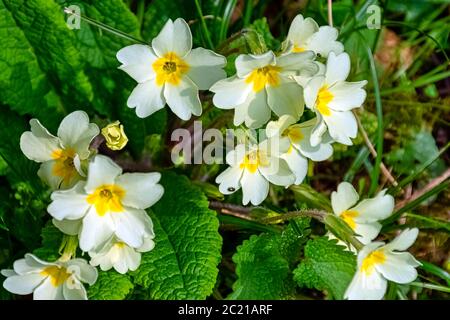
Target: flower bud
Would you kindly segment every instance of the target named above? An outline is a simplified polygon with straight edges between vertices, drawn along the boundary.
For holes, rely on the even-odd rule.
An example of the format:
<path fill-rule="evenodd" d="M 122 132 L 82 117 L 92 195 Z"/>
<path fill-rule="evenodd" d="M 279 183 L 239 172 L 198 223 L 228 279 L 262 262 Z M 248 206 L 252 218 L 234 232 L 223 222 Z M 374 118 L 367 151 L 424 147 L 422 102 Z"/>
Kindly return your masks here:
<path fill-rule="evenodd" d="M 128 141 L 128 139 L 124 131 L 123 125 L 121 125 L 119 121 L 115 121 L 102 129 L 101 132 L 104 137 L 105 138 L 107 147 L 112 150 L 119 150 L 123 149 L 126 145 Z"/>

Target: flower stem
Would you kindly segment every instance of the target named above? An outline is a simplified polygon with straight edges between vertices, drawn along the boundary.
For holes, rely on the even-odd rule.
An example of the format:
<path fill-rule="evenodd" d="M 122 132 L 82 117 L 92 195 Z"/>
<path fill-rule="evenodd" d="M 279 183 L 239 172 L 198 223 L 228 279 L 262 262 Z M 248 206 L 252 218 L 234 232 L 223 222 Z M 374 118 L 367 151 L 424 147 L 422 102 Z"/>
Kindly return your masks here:
<path fill-rule="evenodd" d="M 211 39 L 209 30 L 208 30 L 205 19 L 202 12 L 201 6 L 198 0 L 195 0 L 196 9 L 200 19 L 201 24 L 206 40 L 207 43 L 210 49 L 214 49 L 214 46 Z"/>
<path fill-rule="evenodd" d="M 76 256 L 76 251 L 78 247 L 78 236 L 64 235 L 63 238 L 59 251 L 61 253 L 61 257 L 58 260 L 64 262 L 69 260 L 73 257 Z"/>
<path fill-rule="evenodd" d="M 78 14 L 68 8 L 65 8 L 64 11 L 66 13 L 77 17 L 81 19 L 87 23 L 118 36 L 131 41 L 143 44 L 147 44 L 146 42 L 140 39 L 134 38 L 136 37 L 131 36 L 124 32 L 119 30 L 100 22 L 88 17 L 81 14 Z"/>

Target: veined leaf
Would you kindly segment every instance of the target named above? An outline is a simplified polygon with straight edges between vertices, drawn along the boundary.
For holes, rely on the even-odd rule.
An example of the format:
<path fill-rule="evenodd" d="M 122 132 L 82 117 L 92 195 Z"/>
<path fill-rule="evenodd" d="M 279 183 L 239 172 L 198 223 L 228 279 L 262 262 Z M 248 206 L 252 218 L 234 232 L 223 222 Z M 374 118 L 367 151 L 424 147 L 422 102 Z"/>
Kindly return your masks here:
<path fill-rule="evenodd" d="M 336 240 L 330 240 L 324 237 L 312 240 L 310 240 L 305 247 L 305 258 L 294 271 L 294 279 L 300 287 L 314 288 L 320 290 L 326 290 L 330 296 L 336 299 L 342 299 L 345 292 L 355 272 L 356 266 L 356 257 L 352 252 L 346 251 L 344 247 L 337 244 Z"/>
<path fill-rule="evenodd" d="M 135 283 L 149 289 L 149 296 L 153 299 L 204 299 L 211 294 L 218 272 L 217 266 L 220 260 L 221 238 L 218 232 L 219 223 L 215 212 L 208 208 L 208 201 L 202 192 L 196 187 L 192 185 L 186 177 L 179 176 L 173 173 L 165 172 L 161 182 L 165 189 L 163 198 L 152 208 L 154 212 L 151 216 L 154 224 L 155 240 L 155 248 L 151 251 L 143 254 L 141 265 L 137 271 L 133 273 Z"/>
<path fill-rule="evenodd" d="M 107 271 L 99 271 L 98 278 L 95 284 L 87 288 L 88 299 L 93 300 L 122 300 L 126 298 L 129 293 L 130 293 L 134 286 L 130 279 L 130 276 L 126 274 L 120 274 L 113 270 Z"/>

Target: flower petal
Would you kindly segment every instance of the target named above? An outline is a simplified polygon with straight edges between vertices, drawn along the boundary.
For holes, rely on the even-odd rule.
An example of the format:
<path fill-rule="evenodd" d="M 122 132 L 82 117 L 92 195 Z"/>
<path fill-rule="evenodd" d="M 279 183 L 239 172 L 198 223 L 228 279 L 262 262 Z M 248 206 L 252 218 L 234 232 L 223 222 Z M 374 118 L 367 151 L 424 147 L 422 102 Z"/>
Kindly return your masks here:
<path fill-rule="evenodd" d="M 22 151 L 28 159 L 38 162 L 43 162 L 48 161 L 53 159 L 52 154 L 54 151 L 61 148 L 60 143 L 58 138 L 50 134 L 46 128 L 36 119 L 30 120 L 31 131 L 24 132 L 21 136 L 20 141 L 20 147 Z"/>
<path fill-rule="evenodd" d="M 163 93 L 163 86 L 157 86 L 155 81 L 151 80 L 139 84 L 134 88 L 127 101 L 127 106 L 130 108 L 136 108 L 136 113 L 138 117 L 143 118 L 147 117 L 159 110 L 163 108 L 166 102 Z"/>
<path fill-rule="evenodd" d="M 235 149 L 227 153 L 226 158 L 226 163 L 230 165 L 231 166 L 238 166 L 242 163 L 243 159 L 244 158 L 247 151 L 246 149 L 246 145 L 244 144 L 240 144 L 235 147 Z"/>
<path fill-rule="evenodd" d="M 256 172 L 252 173 L 245 169 L 241 181 L 243 196 L 243 205 L 247 205 L 250 201 L 254 205 L 258 205 L 264 201 L 268 194 L 269 190 L 269 183 L 261 174 L 258 170 Z"/>
<path fill-rule="evenodd" d="M 293 117 L 289 115 L 281 115 L 278 120 L 269 122 L 266 127 L 266 135 L 268 138 L 281 135 L 287 128 L 295 123 L 296 123 L 296 119 Z"/>
<path fill-rule="evenodd" d="M 337 55 L 341 54 L 344 50 L 343 44 L 336 40 L 338 36 L 338 29 L 328 26 L 321 26 L 316 33 L 315 33 L 309 38 L 308 43 L 306 47 L 307 50 L 312 50 L 317 53 L 326 58 L 330 52 L 334 52 Z"/>
<path fill-rule="evenodd" d="M 256 93 L 252 93 L 249 97 L 249 102 L 247 111 L 247 115 L 245 119 L 245 123 L 247 127 L 252 128 L 258 128 L 262 126 L 270 120 L 271 111 L 267 102 L 267 95 L 265 90 L 262 90 Z"/>
<path fill-rule="evenodd" d="M 306 176 L 308 168 L 308 163 L 307 159 L 302 156 L 293 146 L 288 152 L 281 156 L 285 160 L 293 174 L 295 175 L 295 180 L 293 184 L 297 185 L 301 183 L 304 179 Z"/>
<path fill-rule="evenodd" d="M 331 111 L 331 114 L 328 116 L 324 116 L 323 118 L 328 128 L 329 133 L 332 138 L 336 141 L 342 144 L 349 145 L 353 144 L 350 138 L 355 138 L 357 134 L 358 129 L 357 124 L 355 117 L 351 111 L 346 111 L 342 112 L 338 111 Z"/>
<path fill-rule="evenodd" d="M 351 300 L 381 300 L 386 292 L 387 286 L 387 281 L 377 272 L 373 272 L 369 275 L 367 275 L 363 272 L 357 271 L 349 286 L 344 294 L 344 298 Z"/>
<path fill-rule="evenodd" d="M 87 296 L 86 291 L 83 285 L 77 280 L 73 278 L 71 278 L 62 285 L 63 291 L 63 295 L 65 300 L 88 300 Z"/>
<path fill-rule="evenodd" d="M 75 111 L 66 116 L 62 121 L 58 129 L 58 135 L 64 148 L 74 148 L 80 159 L 85 160 L 89 155 L 89 146 L 94 137 L 98 135 L 100 131 L 97 125 L 89 122 L 89 116 L 83 111 Z"/>
<path fill-rule="evenodd" d="M 332 156 L 333 150 L 332 146 L 328 143 L 320 143 L 316 146 L 311 146 L 311 137 L 314 126 L 302 127 L 301 125 L 301 131 L 303 135 L 303 139 L 298 143 L 293 145 L 299 150 L 302 155 L 314 161 L 323 161 Z"/>
<path fill-rule="evenodd" d="M 231 109 L 246 102 L 250 92 L 252 91 L 252 85 L 247 84 L 244 79 L 240 79 L 236 76 L 232 76 L 232 77 L 221 80 L 217 82 L 211 86 L 210 91 L 215 93 L 213 97 L 213 102 L 216 107 L 223 109 Z"/>
<path fill-rule="evenodd" d="M 52 281 L 51 277 L 47 277 L 34 291 L 33 295 L 33 299 L 36 300 L 64 300 L 63 290 L 63 286 L 59 286 L 55 287 L 52 283 Z"/>
<path fill-rule="evenodd" d="M 52 193 L 51 198 L 52 201 L 48 207 L 47 210 L 50 215 L 58 220 L 68 219 L 71 220 L 79 219 L 85 216 L 90 206 L 86 200 L 86 195 L 84 191 L 85 182 L 78 182 L 72 189 L 56 191 Z"/>
<path fill-rule="evenodd" d="M 350 58 L 348 54 L 344 52 L 338 55 L 337 56 L 334 52 L 330 52 L 328 56 L 328 60 L 327 61 L 325 78 L 326 78 L 325 82 L 330 86 L 338 81 L 345 81 L 349 74 L 350 70 Z"/>
<path fill-rule="evenodd" d="M 266 66 L 275 64 L 275 54 L 271 51 L 259 55 L 249 54 L 242 54 L 237 57 L 235 61 L 237 77 L 241 78 L 246 78 L 249 74 L 255 70 Z"/>
<path fill-rule="evenodd" d="M 362 223 L 360 223 L 356 222 L 354 232 L 358 235 L 357 238 L 359 241 L 365 245 L 369 243 L 378 236 L 382 226 L 380 223 L 376 222 Z"/>
<path fill-rule="evenodd" d="M 123 48 L 117 52 L 116 57 L 123 64 L 118 68 L 124 71 L 129 75 L 135 80 L 140 83 L 142 83 L 155 78 L 155 72 L 152 65 L 156 61 L 157 57 L 151 47 L 146 45 L 139 44 L 135 44 Z"/>
<path fill-rule="evenodd" d="M 85 188 L 86 192 L 90 193 L 94 191 L 98 187 L 102 185 L 109 185 L 114 184 L 116 177 L 122 173 L 122 169 L 114 162 L 109 158 L 105 156 L 101 155 L 96 155 L 94 160 L 90 162 L 89 167 L 89 173 L 87 181 Z"/>
<path fill-rule="evenodd" d="M 337 190 L 332 192 L 331 197 L 331 202 L 334 213 L 339 216 L 342 212 L 352 207 L 359 199 L 359 195 L 351 184 L 347 182 L 343 182 L 338 185 Z"/>
<path fill-rule="evenodd" d="M 406 250 L 413 245 L 418 235 L 420 229 L 414 228 L 410 229 L 406 229 L 399 235 L 393 240 L 384 247 L 386 250 L 395 251 L 402 251 Z"/>
<path fill-rule="evenodd" d="M 309 109 L 314 110 L 319 90 L 323 85 L 325 80 L 325 76 L 316 76 L 311 79 L 306 85 L 304 89 L 304 100 L 306 105 Z"/>
<path fill-rule="evenodd" d="M 86 262 L 86 260 L 79 258 L 75 258 L 77 259 L 72 259 L 70 260 L 66 263 L 68 271 L 72 273 L 74 277 L 75 277 L 81 281 L 90 285 L 92 285 L 96 282 L 98 275 L 97 269 L 93 267 Z"/>
<path fill-rule="evenodd" d="M 115 233 L 118 238 L 128 245 L 134 248 L 140 248 L 143 244 L 144 238 L 149 237 L 154 237 L 153 224 L 151 219 L 144 210 L 135 209 L 131 208 L 126 208 L 126 211 L 122 213 L 113 216 L 114 221 L 116 226 L 116 231 Z"/>
<path fill-rule="evenodd" d="M 362 87 L 366 85 L 368 81 L 364 81 L 354 82 L 339 82 L 329 88 L 329 90 L 333 97 L 331 101 L 328 103 L 328 107 L 334 110 L 341 111 L 348 111 L 352 109 L 360 107 L 363 103 L 366 97 L 366 91 Z"/>
<path fill-rule="evenodd" d="M 313 19 L 308 17 L 305 20 L 302 15 L 298 14 L 294 19 L 291 24 L 288 32 L 287 39 L 291 41 L 294 45 L 300 48 L 304 47 L 305 42 L 316 32 L 319 30 L 319 26 L 317 24 Z"/>
<path fill-rule="evenodd" d="M 202 112 L 202 106 L 199 98 L 198 91 L 198 87 L 187 77 L 183 77 L 177 85 L 173 85 L 169 83 L 165 83 L 164 93 L 167 103 L 170 108 L 180 119 L 185 120 L 189 120 L 191 117 L 191 115 L 199 116 Z"/>
<path fill-rule="evenodd" d="M 382 190 L 376 197 L 370 199 L 366 199 L 362 201 L 356 206 L 352 209 L 357 211 L 359 215 L 356 219 L 357 222 L 370 222 L 377 221 L 385 219 L 391 215 L 394 209 L 395 204 L 394 199 L 390 194 L 386 194 L 386 190 Z"/>
<path fill-rule="evenodd" d="M 233 166 L 228 168 L 219 175 L 217 177 L 215 181 L 219 184 L 219 190 L 222 194 L 227 195 L 233 193 L 241 188 L 240 180 L 242 176 L 244 170 L 237 166 Z"/>
<path fill-rule="evenodd" d="M 311 146 L 315 147 L 322 143 L 323 142 L 325 143 L 324 139 L 328 128 L 327 127 L 325 121 L 324 121 L 322 116 L 318 113 L 316 119 L 316 123 L 313 127 L 312 132 L 311 130 L 310 142 Z"/>
<path fill-rule="evenodd" d="M 310 51 L 294 53 L 293 52 L 281 55 L 276 58 L 276 65 L 282 69 L 283 74 L 286 74 L 286 72 L 296 72 L 291 75 L 295 75 L 299 72 L 304 75 L 308 75 L 312 76 L 318 72 L 319 68 L 316 63 L 312 62 L 315 57 L 314 52 Z"/>
<path fill-rule="evenodd" d="M 10 292 L 16 294 L 22 295 L 26 295 L 30 294 L 34 291 L 36 287 L 40 285 L 45 278 L 45 277 L 38 273 L 30 273 L 32 274 L 18 275 L 14 275 L 7 278 L 3 283 L 3 287 Z"/>
<path fill-rule="evenodd" d="M 375 267 L 385 278 L 389 280 L 397 283 L 404 284 L 409 283 L 413 281 L 417 278 L 417 270 L 414 268 L 421 265 L 410 253 L 406 252 L 400 253 L 385 253 L 386 260 L 382 263 L 376 265 Z"/>
<path fill-rule="evenodd" d="M 187 74 L 191 80 L 195 83 L 200 90 L 207 90 L 218 81 L 223 79 L 226 77 L 226 73 L 223 69 L 227 62 L 225 57 L 214 52 L 203 48 L 195 48 L 185 57 L 185 62 L 190 66 Z"/>
<path fill-rule="evenodd" d="M 279 84 L 275 86 L 266 85 L 267 94 L 268 100 L 267 99 L 268 104 L 273 111 L 280 117 L 284 115 L 289 115 L 296 119 L 300 118 L 303 112 L 304 108 L 303 94 L 303 90 L 295 81 L 287 79 L 286 77 L 279 75 Z"/>
<path fill-rule="evenodd" d="M 120 176 L 116 179 L 116 183 L 122 187 L 126 192 L 122 202 L 124 205 L 139 209 L 146 209 L 154 204 L 162 197 L 164 190 L 162 186 L 158 183 L 162 174 L 153 172 L 154 173 L 126 173 Z"/>
<path fill-rule="evenodd" d="M 188 25 L 184 19 L 178 18 L 173 22 L 170 18 L 166 23 L 163 28 L 160 32 L 152 41 L 152 46 L 154 50 L 158 56 L 162 56 L 169 52 L 175 52 L 178 56 L 183 57 L 188 54 L 192 47 L 192 35 Z"/>
<path fill-rule="evenodd" d="M 94 207 L 92 207 L 83 219 L 82 226 L 80 231 L 79 240 L 79 246 L 84 252 L 88 252 L 102 244 L 111 237 L 115 229 L 114 223 L 112 219 L 110 214 L 106 214 L 102 216 L 98 215 Z M 117 213 L 117 215 L 121 215 L 124 213 Z"/>

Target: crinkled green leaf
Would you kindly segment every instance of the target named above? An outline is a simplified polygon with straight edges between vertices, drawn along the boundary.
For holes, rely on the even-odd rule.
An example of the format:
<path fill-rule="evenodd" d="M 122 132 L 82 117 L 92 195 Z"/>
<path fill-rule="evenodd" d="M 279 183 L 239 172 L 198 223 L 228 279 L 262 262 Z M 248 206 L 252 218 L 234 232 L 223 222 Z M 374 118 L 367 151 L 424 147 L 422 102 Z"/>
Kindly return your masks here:
<path fill-rule="evenodd" d="M 215 211 L 208 209 L 208 201 L 204 194 L 185 177 L 167 171 L 163 176 L 161 182 L 165 189 L 164 196 L 153 208 L 151 215 L 154 224 L 155 240 L 155 248 L 151 251 L 143 254 L 141 264 L 138 270 L 133 274 L 135 283 L 148 289 L 151 299 L 204 299 L 210 295 L 214 286 L 218 272 L 217 266 L 220 260 L 220 254 L 222 241 L 218 231 L 219 224 Z"/>
<path fill-rule="evenodd" d="M 326 236 L 312 240 L 310 240 L 305 247 L 304 259 L 294 271 L 294 279 L 300 287 L 314 288 L 318 290 L 326 290 L 329 296 L 338 299 L 342 299 L 345 292 L 355 272 L 356 266 L 356 257 L 352 252 L 346 251 L 344 247 L 337 244 L 337 240 L 329 240 Z"/>
<path fill-rule="evenodd" d="M 62 242 L 63 237 L 63 233 L 58 229 L 49 221 L 46 226 L 42 229 L 41 234 L 42 242 L 40 247 L 33 252 L 36 256 L 46 261 L 52 262 L 57 260 L 60 256 L 59 250 Z"/>
<path fill-rule="evenodd" d="M 69 111 L 81 108 L 86 108 L 93 97 L 93 92 L 92 87 L 86 75 L 83 70 L 84 65 L 81 55 L 75 45 L 77 40 L 75 36 L 66 24 L 65 15 L 61 8 L 52 0 L 2 0 L 2 1 L 11 14 L 16 24 L 22 31 L 37 58 L 40 67 L 53 84 L 53 88 L 61 95 L 66 111 Z"/>
<path fill-rule="evenodd" d="M 132 290 L 134 286 L 130 279 L 129 274 L 122 274 L 118 273 L 114 270 L 107 271 L 99 271 L 98 278 L 95 284 L 87 288 L 88 299 L 93 300 L 121 300 L 125 299 Z"/>
<path fill-rule="evenodd" d="M 301 248 L 309 233 L 309 219 L 298 219 L 296 223 L 296 227 L 291 223 L 282 234 L 269 234 L 253 235 L 240 246 L 238 247 L 237 252 L 233 257 L 233 260 L 236 264 L 236 272 L 238 279 L 233 286 L 233 293 L 227 298 L 232 299 L 291 299 L 295 298 L 295 284 L 292 278 L 291 267 L 293 266 L 293 262 L 298 261 L 301 253 Z"/>

